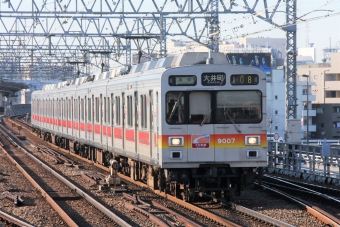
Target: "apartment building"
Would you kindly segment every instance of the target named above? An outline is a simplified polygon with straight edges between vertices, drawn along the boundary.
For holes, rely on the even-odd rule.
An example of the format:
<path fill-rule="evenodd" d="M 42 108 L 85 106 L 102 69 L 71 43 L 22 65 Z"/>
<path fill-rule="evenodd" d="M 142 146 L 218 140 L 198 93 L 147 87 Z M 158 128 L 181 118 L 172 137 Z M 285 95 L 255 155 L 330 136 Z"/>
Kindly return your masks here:
<path fill-rule="evenodd" d="M 312 101 L 312 107 L 309 112 L 317 114 L 312 119 L 312 125 L 315 126 L 315 132 L 310 132 L 310 138 L 314 138 L 319 139 L 323 138 L 330 139 L 340 139 L 340 52 L 331 53 L 331 62 L 328 63 L 300 65 L 297 69 L 297 75 L 301 77 L 308 78 L 310 82 L 315 82 L 311 87 L 311 94 L 315 96 L 315 100 Z"/>

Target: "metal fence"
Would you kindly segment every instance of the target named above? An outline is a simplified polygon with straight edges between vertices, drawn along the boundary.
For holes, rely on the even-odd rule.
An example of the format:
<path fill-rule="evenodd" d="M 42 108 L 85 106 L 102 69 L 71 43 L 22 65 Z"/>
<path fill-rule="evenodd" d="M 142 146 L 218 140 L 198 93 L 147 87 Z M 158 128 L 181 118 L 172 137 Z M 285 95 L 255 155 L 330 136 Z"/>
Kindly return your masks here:
<path fill-rule="evenodd" d="M 5 107 L 4 111 L 4 115 L 7 116 L 12 116 L 23 115 L 28 113 L 29 115 L 31 112 L 31 104 L 18 104 L 14 105 L 9 105 Z"/>
<path fill-rule="evenodd" d="M 294 176 L 298 178 L 302 178 L 307 180 L 328 183 L 340 186 L 340 146 L 336 144 L 322 143 L 321 145 L 317 145 L 295 144 L 271 141 L 268 141 L 268 172 L 274 173 L 280 173 L 285 175 Z"/>

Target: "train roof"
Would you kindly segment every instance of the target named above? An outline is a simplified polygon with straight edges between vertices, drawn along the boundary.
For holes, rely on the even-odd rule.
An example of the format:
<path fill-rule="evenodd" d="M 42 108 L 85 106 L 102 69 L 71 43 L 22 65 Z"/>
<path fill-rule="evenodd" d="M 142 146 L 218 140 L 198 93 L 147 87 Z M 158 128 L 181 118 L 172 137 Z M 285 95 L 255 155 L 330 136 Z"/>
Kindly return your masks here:
<path fill-rule="evenodd" d="M 173 68 L 190 65 L 207 64 L 220 64 L 229 65 L 225 54 L 221 53 L 195 52 L 190 52 L 177 55 L 173 55 L 158 59 L 138 64 L 131 67 L 118 67 L 110 71 L 95 75 L 84 77 L 76 78 L 72 80 L 65 81 L 54 84 L 48 84 L 43 86 L 42 90 L 47 90 L 58 89 L 62 88 L 66 86 L 74 85 L 78 86 L 84 83 L 102 80 L 109 79 L 129 74 L 140 73 L 151 70 L 160 69 L 164 69 Z"/>

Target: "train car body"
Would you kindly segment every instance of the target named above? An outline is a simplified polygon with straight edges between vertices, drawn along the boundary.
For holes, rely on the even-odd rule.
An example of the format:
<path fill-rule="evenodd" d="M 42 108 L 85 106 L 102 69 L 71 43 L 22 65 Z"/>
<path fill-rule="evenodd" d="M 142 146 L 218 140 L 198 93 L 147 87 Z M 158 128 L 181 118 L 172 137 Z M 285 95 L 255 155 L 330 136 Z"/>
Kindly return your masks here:
<path fill-rule="evenodd" d="M 40 91 L 32 92 L 32 123 L 38 135 L 48 141 L 101 164 L 108 165 L 110 159 L 116 159 L 120 166 L 120 171 L 136 180 L 144 181 L 152 188 L 165 191 L 187 200 L 202 196 L 222 197 L 229 198 L 233 195 L 238 195 L 245 185 L 251 183 L 254 179 L 256 169 L 267 166 L 266 99 L 266 74 L 259 69 L 249 66 L 229 65 L 224 54 L 212 54 L 212 59 L 205 53 L 186 53 L 181 55 L 168 57 L 132 66 L 128 74 L 123 67 L 88 78 L 80 78 L 56 85 L 47 85 Z"/>

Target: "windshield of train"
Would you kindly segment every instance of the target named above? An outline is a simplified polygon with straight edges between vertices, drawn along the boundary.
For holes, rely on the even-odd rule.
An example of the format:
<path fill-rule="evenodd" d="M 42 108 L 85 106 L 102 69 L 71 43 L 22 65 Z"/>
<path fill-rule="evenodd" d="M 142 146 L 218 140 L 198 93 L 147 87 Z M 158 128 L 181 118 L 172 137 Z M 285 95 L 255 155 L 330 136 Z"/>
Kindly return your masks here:
<path fill-rule="evenodd" d="M 216 123 L 232 123 L 234 120 L 234 123 L 257 123 L 261 122 L 262 113 L 261 112 L 262 108 L 261 107 L 261 100 L 262 96 L 260 91 L 219 91 L 216 96 Z"/>
<path fill-rule="evenodd" d="M 168 124 L 227 124 L 232 124 L 239 123 L 237 124 L 260 123 L 262 120 L 262 93 L 259 91 L 243 91 L 190 91 L 174 91 L 166 93 L 166 120 Z"/>

